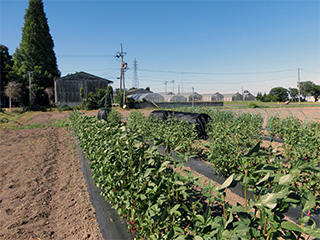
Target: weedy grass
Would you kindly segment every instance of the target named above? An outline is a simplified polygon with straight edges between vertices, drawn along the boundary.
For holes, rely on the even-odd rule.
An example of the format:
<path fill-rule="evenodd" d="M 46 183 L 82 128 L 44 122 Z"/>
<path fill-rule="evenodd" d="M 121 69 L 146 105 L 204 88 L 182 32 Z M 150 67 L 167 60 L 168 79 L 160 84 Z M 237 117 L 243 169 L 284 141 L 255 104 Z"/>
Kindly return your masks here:
<path fill-rule="evenodd" d="M 53 119 L 50 124 L 42 124 L 36 123 L 26 124 L 26 122 L 33 119 L 38 113 L 39 112 L 27 111 L 29 112 L 17 111 L 8 112 L 10 111 L 6 111 L 4 112 L 0 112 L 0 130 L 7 130 L 12 129 L 10 130 L 31 129 L 35 128 L 54 127 L 65 127 L 69 126 L 68 119 Z"/>

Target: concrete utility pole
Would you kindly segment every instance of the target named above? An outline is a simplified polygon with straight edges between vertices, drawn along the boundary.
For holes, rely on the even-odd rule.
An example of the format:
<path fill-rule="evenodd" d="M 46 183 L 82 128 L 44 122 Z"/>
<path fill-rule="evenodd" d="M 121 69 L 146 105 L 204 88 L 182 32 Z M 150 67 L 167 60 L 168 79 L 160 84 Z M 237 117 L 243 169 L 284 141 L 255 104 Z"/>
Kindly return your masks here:
<path fill-rule="evenodd" d="M 31 104 L 32 100 L 32 80 L 31 76 L 33 73 L 33 71 L 27 71 L 29 82 L 29 106 Z"/>
<path fill-rule="evenodd" d="M 192 87 L 192 107 L 194 107 L 194 87 Z"/>
<path fill-rule="evenodd" d="M 300 88 L 300 68 L 298 68 L 298 95 L 299 105 L 301 104 L 300 93 L 301 95 Z"/>
<path fill-rule="evenodd" d="M 183 73 L 181 73 L 181 93 L 183 96 Z"/>
<path fill-rule="evenodd" d="M 123 107 L 125 104 L 125 82 L 124 73 L 126 68 L 127 70 L 127 62 L 126 64 L 123 60 L 124 55 L 126 55 L 126 52 L 123 52 L 122 48 L 122 44 L 120 44 L 120 52 L 118 52 L 116 56 L 117 58 L 121 58 L 121 65 L 120 82 L 120 90 L 121 92 L 123 86 Z"/>

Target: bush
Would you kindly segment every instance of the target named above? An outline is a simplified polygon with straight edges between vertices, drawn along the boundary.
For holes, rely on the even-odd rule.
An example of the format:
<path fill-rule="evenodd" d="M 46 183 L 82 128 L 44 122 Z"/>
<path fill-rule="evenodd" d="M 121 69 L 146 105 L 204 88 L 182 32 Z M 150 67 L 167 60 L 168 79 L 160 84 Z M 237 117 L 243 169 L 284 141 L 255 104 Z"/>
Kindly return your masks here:
<path fill-rule="evenodd" d="M 253 102 L 249 104 L 248 107 L 251 108 L 259 108 L 262 107 L 257 104 L 258 103 L 253 103 Z"/>
<path fill-rule="evenodd" d="M 111 125 L 117 125 L 121 123 L 121 114 L 117 111 L 113 109 L 112 108 L 108 115 L 108 123 Z"/>
<path fill-rule="evenodd" d="M 73 110 L 72 107 L 71 107 L 67 105 L 63 105 L 62 107 L 58 108 L 58 110 L 59 112 L 64 111 L 69 111 Z"/>

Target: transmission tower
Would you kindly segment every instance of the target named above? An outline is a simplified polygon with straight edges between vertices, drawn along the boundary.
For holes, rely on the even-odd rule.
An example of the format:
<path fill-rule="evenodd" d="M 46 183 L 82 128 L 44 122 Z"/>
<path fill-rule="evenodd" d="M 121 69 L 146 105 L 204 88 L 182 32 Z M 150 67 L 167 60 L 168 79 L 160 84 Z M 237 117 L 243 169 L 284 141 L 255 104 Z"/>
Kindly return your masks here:
<path fill-rule="evenodd" d="M 138 60 L 134 59 L 133 67 L 134 69 L 133 74 L 133 78 L 132 87 L 137 88 L 139 88 L 139 84 L 137 72 L 137 65 L 138 67 L 137 61 Z"/>

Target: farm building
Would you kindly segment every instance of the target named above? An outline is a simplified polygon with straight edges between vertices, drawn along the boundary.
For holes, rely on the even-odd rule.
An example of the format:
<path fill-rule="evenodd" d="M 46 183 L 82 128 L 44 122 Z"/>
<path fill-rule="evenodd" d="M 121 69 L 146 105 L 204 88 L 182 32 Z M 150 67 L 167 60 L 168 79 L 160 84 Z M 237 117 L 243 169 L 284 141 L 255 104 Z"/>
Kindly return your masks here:
<path fill-rule="evenodd" d="M 80 73 L 71 74 L 61 78 L 55 80 L 54 84 L 55 88 L 55 100 L 56 104 L 60 106 L 67 105 L 71 107 L 75 106 L 82 105 L 80 94 L 80 89 L 83 88 L 85 97 L 89 92 L 94 92 L 98 89 L 107 89 L 108 85 L 112 83 L 112 81 L 83 72 L 78 72 Z"/>

